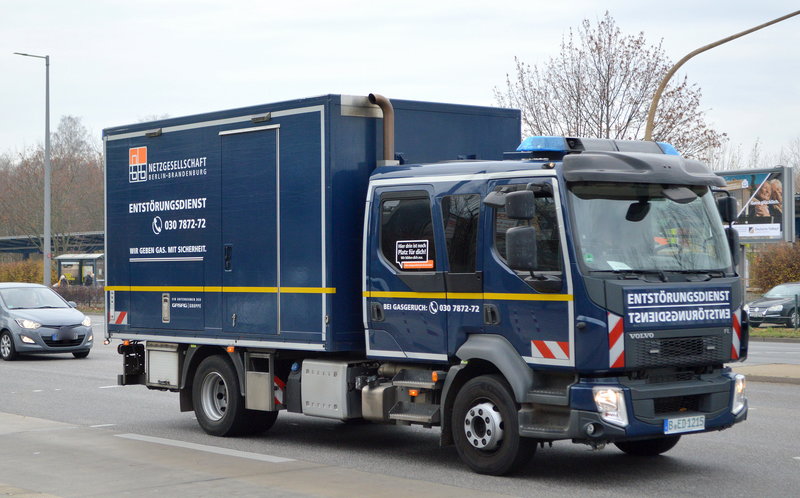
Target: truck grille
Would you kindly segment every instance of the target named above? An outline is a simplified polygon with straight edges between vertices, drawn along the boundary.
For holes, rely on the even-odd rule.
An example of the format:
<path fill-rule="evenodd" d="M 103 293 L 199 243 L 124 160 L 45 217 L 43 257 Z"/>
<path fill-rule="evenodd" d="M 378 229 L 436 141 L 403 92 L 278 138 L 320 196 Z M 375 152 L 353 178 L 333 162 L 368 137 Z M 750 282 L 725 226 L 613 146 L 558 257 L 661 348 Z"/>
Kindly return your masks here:
<path fill-rule="evenodd" d="M 677 397 L 658 398 L 654 399 L 654 414 L 659 415 L 678 412 L 691 411 L 695 412 L 699 410 L 702 396 L 675 396 Z"/>
<path fill-rule="evenodd" d="M 730 352 L 725 350 L 722 335 L 678 338 L 647 339 L 633 340 L 626 344 L 626 367 L 693 366 L 705 365 L 724 362 L 730 360 Z"/>

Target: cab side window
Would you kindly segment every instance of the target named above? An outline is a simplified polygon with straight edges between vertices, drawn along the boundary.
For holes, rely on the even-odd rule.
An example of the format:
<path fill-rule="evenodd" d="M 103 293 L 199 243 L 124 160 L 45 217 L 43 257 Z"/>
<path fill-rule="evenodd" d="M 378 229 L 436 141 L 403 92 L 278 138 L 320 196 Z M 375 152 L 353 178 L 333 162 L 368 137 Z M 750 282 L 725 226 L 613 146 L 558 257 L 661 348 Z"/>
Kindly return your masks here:
<path fill-rule="evenodd" d="M 450 269 L 451 273 L 472 273 L 476 271 L 476 262 L 480 205 L 481 201 L 480 196 L 476 194 L 467 194 L 463 195 L 450 195 L 442 198 L 442 209 L 443 223 Z"/>
<path fill-rule="evenodd" d="M 400 271 L 435 271 L 435 249 L 430 200 L 426 192 L 410 192 L 399 194 L 386 194 L 381 197 L 381 251 L 386 260 Z"/>
<path fill-rule="evenodd" d="M 544 272 L 563 272 L 562 258 L 555 202 L 551 189 L 547 185 L 535 192 L 535 215 L 527 223 L 536 228 L 537 252 L 537 271 Z M 506 233 L 508 229 L 520 225 L 525 225 L 526 221 L 512 220 L 507 217 L 504 208 L 494 208 L 495 247 L 501 258 L 506 262 Z M 527 184 L 502 186 L 502 191 L 509 192 L 527 189 Z"/>

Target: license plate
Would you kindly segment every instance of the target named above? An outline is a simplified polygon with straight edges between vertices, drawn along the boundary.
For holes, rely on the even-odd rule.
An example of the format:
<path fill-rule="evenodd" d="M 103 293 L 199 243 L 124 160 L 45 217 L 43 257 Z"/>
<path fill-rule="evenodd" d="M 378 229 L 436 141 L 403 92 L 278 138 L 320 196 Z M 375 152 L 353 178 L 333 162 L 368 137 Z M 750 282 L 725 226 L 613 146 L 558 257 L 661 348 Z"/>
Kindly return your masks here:
<path fill-rule="evenodd" d="M 760 312 L 751 312 L 749 315 L 752 317 L 763 317 L 764 315 L 764 313 Z"/>
<path fill-rule="evenodd" d="M 664 434 L 672 434 L 696 431 L 705 430 L 705 416 L 703 415 L 696 416 L 673 418 L 664 420 Z"/>

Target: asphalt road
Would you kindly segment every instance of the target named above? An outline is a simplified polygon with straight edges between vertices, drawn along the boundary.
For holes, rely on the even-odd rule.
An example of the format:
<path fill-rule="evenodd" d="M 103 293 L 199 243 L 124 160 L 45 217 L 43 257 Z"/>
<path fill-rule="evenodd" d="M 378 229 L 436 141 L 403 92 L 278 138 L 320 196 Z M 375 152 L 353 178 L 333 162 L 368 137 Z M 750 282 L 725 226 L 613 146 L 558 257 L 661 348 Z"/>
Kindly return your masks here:
<path fill-rule="evenodd" d="M 431 488 L 431 495 L 446 494 L 445 490 L 461 490 L 465 496 L 475 492 L 516 496 L 550 496 L 591 492 L 592 496 L 753 496 L 793 496 L 800 487 L 800 429 L 795 419 L 800 402 L 800 386 L 750 382 L 748 388 L 751 411 L 748 421 L 724 432 L 685 436 L 677 447 L 662 457 L 641 460 L 627 456 L 612 446 L 598 452 L 566 441 L 541 449 L 525 470 L 511 479 L 474 475 L 461 464 L 453 447 L 439 448 L 438 429 L 373 425 L 354 425 L 282 412 L 276 424 L 267 434 L 246 438 L 214 438 L 202 432 L 191 413 L 179 413 L 177 394 L 148 390 L 142 386 L 116 387 L 116 376 L 122 365 L 115 346 L 96 345 L 88 359 L 76 360 L 71 355 L 38 357 L 12 362 L 0 362 L 0 412 L 61 422 L 72 425 L 118 449 L 122 439 L 114 436 L 128 434 L 135 438 L 158 438 L 257 455 L 307 462 L 314 468 L 364 479 L 363 495 L 406 496 L 421 486 Z M 749 362 L 800 362 L 800 343 L 752 343 Z M 147 482 L 146 461 L 126 469 L 109 468 L 99 454 L 97 464 L 107 479 L 114 479 L 117 472 L 138 474 L 138 485 Z M 5 464 L 0 470 L 0 492 L 3 485 L 36 490 L 34 483 L 21 483 L 19 472 Z M 370 476 L 397 480 L 388 491 L 368 487 Z M 160 445 L 141 443 L 152 450 L 141 457 L 134 453 L 133 460 L 161 455 Z M 333 484 L 326 490 L 312 492 L 295 489 L 291 494 L 338 494 Z M 208 483 L 205 495 L 219 496 L 227 493 Z M 30 455 L 15 455 L 19 469 L 29 463 Z M 184 488 L 166 489 L 165 494 L 197 494 Z M 259 487 L 240 489 L 240 495 L 256 494 Z M 64 465 L 69 465 L 70 450 L 65 447 Z M 258 462 L 267 471 L 276 463 Z M 191 467 L 196 459 L 190 458 L 182 463 Z M 89 477 L 85 489 L 95 489 L 92 482 Z M 95 337 L 103 337 L 99 327 Z"/>

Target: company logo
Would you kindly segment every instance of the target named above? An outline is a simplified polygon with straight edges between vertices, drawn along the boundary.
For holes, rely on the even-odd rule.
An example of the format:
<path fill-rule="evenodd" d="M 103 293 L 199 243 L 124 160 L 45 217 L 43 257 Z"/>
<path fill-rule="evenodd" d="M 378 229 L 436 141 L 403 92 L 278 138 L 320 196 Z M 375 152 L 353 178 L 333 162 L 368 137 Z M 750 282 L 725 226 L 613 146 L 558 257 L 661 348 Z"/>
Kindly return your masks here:
<path fill-rule="evenodd" d="M 650 339 L 655 338 L 655 334 L 653 333 L 630 333 L 628 334 L 631 339 Z"/>
<path fill-rule="evenodd" d="M 135 183 L 147 181 L 147 147 L 129 148 L 129 183 Z"/>

